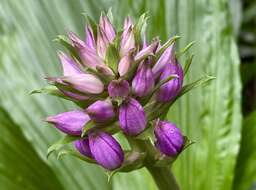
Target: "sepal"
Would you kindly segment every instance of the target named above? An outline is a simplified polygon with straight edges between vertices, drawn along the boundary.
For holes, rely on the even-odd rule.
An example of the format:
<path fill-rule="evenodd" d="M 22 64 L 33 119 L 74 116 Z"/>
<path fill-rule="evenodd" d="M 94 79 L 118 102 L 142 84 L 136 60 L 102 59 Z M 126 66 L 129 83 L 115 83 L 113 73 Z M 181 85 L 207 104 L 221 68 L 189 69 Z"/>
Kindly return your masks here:
<path fill-rule="evenodd" d="M 145 152 L 129 151 L 125 151 L 125 156 L 124 161 L 121 167 L 116 169 L 112 171 L 106 171 L 106 175 L 108 176 L 108 181 L 110 181 L 113 176 L 118 172 L 122 172 L 127 173 L 140 168 L 143 167 L 143 164 L 146 154 Z"/>
<path fill-rule="evenodd" d="M 62 150 L 58 153 L 57 158 L 58 160 L 64 156 L 69 155 L 79 159 L 88 163 L 95 164 L 97 164 L 95 160 L 88 157 L 82 155 L 76 151 L 74 150 L 69 149 L 65 149 L 63 150 Z"/>
<path fill-rule="evenodd" d="M 91 26 L 95 39 L 96 39 L 97 35 L 97 28 L 98 24 L 94 21 L 94 19 L 90 17 L 87 13 L 83 13 L 81 14 L 85 17 L 86 23 L 90 26 Z"/>
<path fill-rule="evenodd" d="M 47 150 L 47 157 L 48 159 L 50 155 L 54 152 L 59 150 L 64 146 L 70 143 L 79 139 L 81 137 L 75 136 L 67 135 L 65 136 L 61 139 L 50 146 Z"/>
<path fill-rule="evenodd" d="M 106 53 L 105 61 L 107 66 L 111 68 L 114 73 L 117 74 L 118 64 L 119 58 L 119 54 L 118 50 L 115 45 L 111 43 L 107 48 Z"/>
<path fill-rule="evenodd" d="M 194 55 L 189 56 L 187 59 L 186 58 L 184 69 L 183 68 L 184 72 L 184 77 L 186 75 L 192 63 L 192 62 Z"/>
<path fill-rule="evenodd" d="M 135 25 L 134 27 L 135 39 L 136 44 L 142 44 L 142 33 L 143 29 L 146 25 L 148 18 L 147 14 L 145 13 L 141 15 L 138 21 Z"/>
<path fill-rule="evenodd" d="M 206 75 L 202 77 L 194 82 L 191 83 L 184 86 L 183 87 L 180 92 L 176 99 L 180 97 L 185 94 L 191 90 L 200 86 L 206 84 L 214 79 L 216 79 L 216 77 L 208 75 Z"/>
<path fill-rule="evenodd" d="M 178 52 L 175 54 L 177 59 L 186 53 L 195 43 L 195 41 L 190 42 L 187 46 L 186 46 L 179 52 Z"/>

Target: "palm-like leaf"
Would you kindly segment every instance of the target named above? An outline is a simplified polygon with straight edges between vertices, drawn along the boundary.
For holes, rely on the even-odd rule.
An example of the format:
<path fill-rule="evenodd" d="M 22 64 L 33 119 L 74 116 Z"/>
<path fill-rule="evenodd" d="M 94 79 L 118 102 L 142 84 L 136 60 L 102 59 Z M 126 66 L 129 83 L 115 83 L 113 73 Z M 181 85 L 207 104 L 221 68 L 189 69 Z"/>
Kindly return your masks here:
<path fill-rule="evenodd" d="M 183 189 L 197 189 L 222 190 L 231 188 L 234 167 L 239 145 L 241 116 L 240 111 L 240 84 L 238 70 L 239 64 L 236 48 L 233 37 L 227 0 L 185 1 L 172 0 L 148 1 L 144 0 L 136 1 L 92 1 L 66 0 L 46 1 L 24 0 L 19 1 L 11 0 L 5 0 L 0 3 L 1 30 L 3 34 L 0 39 L 0 79 L 2 80 L 0 97 L 1 103 L 15 121 L 21 126 L 23 132 L 40 156 L 42 160 L 48 163 L 65 189 L 111 189 L 111 183 L 107 183 L 107 178 L 99 168 L 83 163 L 71 158 L 58 161 L 52 157 L 48 162 L 45 158 L 47 147 L 61 136 L 54 129 L 47 126 L 41 121 L 45 116 L 66 110 L 71 109 L 72 105 L 51 97 L 27 95 L 31 90 L 43 86 L 42 78 L 47 75 L 57 75 L 58 62 L 55 53 L 57 47 L 52 41 L 57 35 L 65 33 L 65 28 L 82 34 L 84 22 L 81 13 L 85 11 L 96 18 L 100 15 L 100 11 L 112 6 L 116 24 L 120 26 L 122 18 L 128 13 L 136 18 L 143 12 L 148 11 L 151 18 L 149 22 L 149 37 L 160 35 L 161 40 L 177 33 L 183 37 L 178 45 L 181 49 L 190 41 L 196 40 L 197 44 L 193 51 L 196 55 L 191 71 L 187 77 L 187 81 L 192 81 L 200 77 L 204 72 L 218 77 L 211 85 L 183 97 L 168 114 L 168 119 L 176 122 L 182 129 L 184 133 L 198 143 L 186 151 L 175 165 L 175 171 Z M 149 175 L 144 169 L 128 174 L 119 174 L 114 178 L 113 189 L 156 189 Z M 7 179 L 5 183 L 10 183 L 11 179 Z"/>

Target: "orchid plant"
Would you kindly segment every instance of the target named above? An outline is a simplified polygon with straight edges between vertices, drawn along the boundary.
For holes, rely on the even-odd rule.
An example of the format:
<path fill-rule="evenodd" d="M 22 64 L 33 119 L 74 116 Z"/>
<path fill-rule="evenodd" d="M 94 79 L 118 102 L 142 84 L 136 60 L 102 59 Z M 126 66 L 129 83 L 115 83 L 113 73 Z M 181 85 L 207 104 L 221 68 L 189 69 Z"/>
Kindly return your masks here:
<path fill-rule="evenodd" d="M 63 70 L 63 77 L 46 77 L 50 85 L 38 90 L 33 91 L 33 93 L 45 93 L 69 100 L 75 103 L 79 108 L 74 110 L 47 117 L 46 121 L 52 124 L 66 136 L 48 148 L 48 157 L 53 151 L 58 151 L 58 158 L 64 155 L 74 156 L 86 162 L 99 165 L 105 169 L 110 179 L 116 172 L 128 172 L 145 167 L 151 174 L 160 190 L 180 189 L 171 171 L 170 167 L 181 152 L 193 143 L 184 135 L 177 125 L 165 119 L 168 111 L 172 104 L 180 97 L 192 89 L 213 79 L 211 76 L 205 76 L 187 85 L 183 85 L 183 80 L 191 64 L 193 56 L 189 57 L 182 68 L 178 59 L 192 46 L 192 42 L 179 52 L 175 51 L 175 42 L 181 37 L 175 36 L 162 44 L 158 38 L 154 38 L 151 42 L 147 41 L 145 32 L 147 17 L 144 13 L 135 24 L 129 16 L 125 19 L 121 31 L 117 31 L 111 23 L 111 11 L 107 14 L 102 14 L 97 25 L 88 15 L 85 30 L 86 37 L 84 41 L 71 31 L 67 36 L 58 36 L 57 40 L 67 49 L 67 53 L 59 52 L 58 54 Z M 127 151 L 122 148 L 122 144 L 113 136 L 119 134 L 128 140 L 130 147 Z M 67 147 L 68 143 L 73 143 L 73 148 Z"/>

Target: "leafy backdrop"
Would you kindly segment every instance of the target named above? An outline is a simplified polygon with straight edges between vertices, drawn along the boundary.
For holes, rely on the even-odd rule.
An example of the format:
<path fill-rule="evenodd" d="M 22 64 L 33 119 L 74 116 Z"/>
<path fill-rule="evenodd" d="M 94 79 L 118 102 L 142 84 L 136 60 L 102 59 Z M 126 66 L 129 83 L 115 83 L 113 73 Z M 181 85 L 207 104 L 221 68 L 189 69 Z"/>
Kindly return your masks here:
<path fill-rule="evenodd" d="M 96 0 L 0 0 L 0 74 L 1 85 L 0 102 L 1 107 L 0 160 L 0 186 L 7 190 L 33 189 L 84 190 L 105 189 L 126 190 L 152 189 L 156 188 L 149 174 L 144 169 L 127 174 L 118 174 L 109 184 L 103 171 L 99 168 L 68 157 L 58 160 L 53 156 L 47 161 L 46 156 L 47 147 L 60 138 L 60 134 L 42 121 L 48 115 L 71 109 L 73 105 L 67 102 L 52 97 L 41 95 L 29 95 L 30 91 L 45 85 L 44 76 L 51 75 L 57 75 L 60 71 L 56 53 L 58 46 L 52 40 L 59 34 L 64 34 L 67 30 L 72 30 L 83 36 L 84 19 L 81 13 L 85 12 L 97 19 L 102 11 L 112 7 L 115 22 L 120 28 L 122 19 L 128 14 L 136 18 L 143 12 L 147 12 L 150 16 L 148 27 L 148 38 L 158 35 L 163 41 L 175 34 L 182 36 L 177 47 L 182 48 L 188 43 L 195 40 L 196 44 L 188 54 L 196 54 L 191 71 L 185 80 L 190 83 L 206 73 L 218 77 L 212 84 L 196 90 L 183 97 L 168 113 L 168 119 L 175 122 L 181 127 L 183 132 L 197 143 L 183 153 L 179 160 L 174 165 L 174 170 L 182 189 L 205 190 L 226 190 L 231 188 L 233 182 L 236 158 L 239 148 L 241 120 L 240 105 L 240 94 L 239 61 L 233 32 L 228 0 L 198 0 L 194 1 L 186 0 L 161 0 L 157 1 L 143 0 Z"/>

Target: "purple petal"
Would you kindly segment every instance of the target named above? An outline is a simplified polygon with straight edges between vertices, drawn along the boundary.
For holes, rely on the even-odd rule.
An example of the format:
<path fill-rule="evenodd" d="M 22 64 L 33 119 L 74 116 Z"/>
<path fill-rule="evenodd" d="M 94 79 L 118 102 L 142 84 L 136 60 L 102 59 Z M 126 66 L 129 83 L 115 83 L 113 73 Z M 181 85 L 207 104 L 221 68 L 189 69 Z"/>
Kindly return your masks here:
<path fill-rule="evenodd" d="M 140 97 L 146 96 L 153 88 L 154 86 L 154 79 L 152 71 L 150 65 L 147 63 L 143 63 L 138 69 L 138 70 L 132 82 L 132 89 L 135 95 L 139 96 Z"/>
<path fill-rule="evenodd" d="M 114 80 L 110 82 L 108 86 L 108 92 L 110 97 L 115 98 L 119 97 L 124 98 L 126 98 L 129 94 L 130 89 L 129 84 L 126 80 Z"/>
<path fill-rule="evenodd" d="M 90 147 L 89 146 L 89 142 L 88 138 L 84 138 L 86 139 L 81 139 L 74 142 L 74 147 L 83 155 L 90 158 L 94 158 L 93 157 L 91 153 Z"/>
<path fill-rule="evenodd" d="M 61 89 L 58 89 L 66 96 L 72 98 L 76 100 L 80 100 L 81 101 L 89 99 L 89 97 L 87 96 L 82 95 L 71 92 Z"/>

